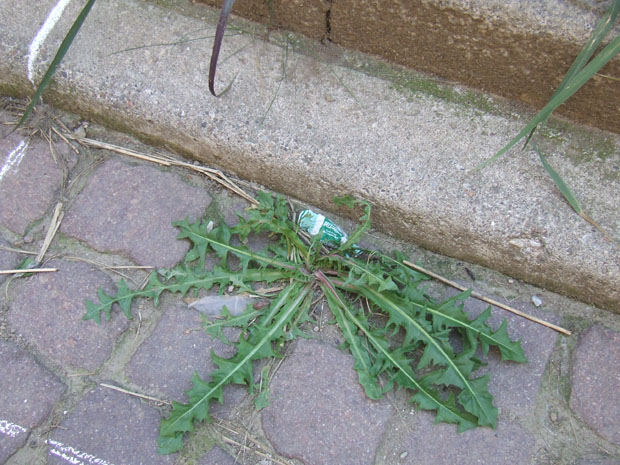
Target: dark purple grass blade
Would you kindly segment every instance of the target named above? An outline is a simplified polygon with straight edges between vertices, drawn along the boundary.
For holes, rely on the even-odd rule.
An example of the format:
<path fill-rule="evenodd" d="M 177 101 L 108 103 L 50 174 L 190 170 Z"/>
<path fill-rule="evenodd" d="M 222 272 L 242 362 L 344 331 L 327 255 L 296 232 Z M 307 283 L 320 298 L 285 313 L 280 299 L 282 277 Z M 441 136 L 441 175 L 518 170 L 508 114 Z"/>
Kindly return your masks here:
<path fill-rule="evenodd" d="M 235 0 L 225 0 L 219 17 L 210 62 L 208 83 L 210 92 L 214 96 L 218 96 L 214 89 L 214 83 L 218 58 L 227 22 L 230 13 Z"/>

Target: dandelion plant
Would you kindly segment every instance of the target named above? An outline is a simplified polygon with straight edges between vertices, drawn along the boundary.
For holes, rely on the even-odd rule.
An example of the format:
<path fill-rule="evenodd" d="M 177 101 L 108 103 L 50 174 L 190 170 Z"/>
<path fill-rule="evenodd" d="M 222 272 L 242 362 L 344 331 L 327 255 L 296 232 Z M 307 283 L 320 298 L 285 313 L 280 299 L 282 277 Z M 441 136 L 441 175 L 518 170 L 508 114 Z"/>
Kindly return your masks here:
<path fill-rule="evenodd" d="M 303 334 L 304 325 L 312 318 L 313 303 L 325 299 L 342 334 L 345 348 L 352 354 L 359 382 L 370 399 L 379 399 L 392 389 L 405 389 L 411 394 L 410 401 L 422 409 L 435 411 L 436 421 L 456 424 L 459 432 L 479 426 L 495 427 L 498 412 L 488 391 L 489 374 L 482 376 L 475 374 L 492 345 L 497 348 L 503 360 L 526 362 L 520 343 L 509 339 L 506 321 L 495 331 L 486 322 L 490 316 L 490 307 L 476 318 L 470 319 L 463 308 L 468 291 L 442 302 L 437 302 L 426 295 L 420 284 L 428 277 L 403 265 L 401 253 L 390 256 L 360 248 L 355 244 L 370 225 L 370 204 L 348 198 L 336 199 L 339 203 L 362 209 L 361 226 L 339 247 L 325 248 L 318 235 L 308 240 L 303 238 L 286 202 L 282 197 L 261 193 L 259 205 L 248 210 L 248 215 L 232 228 L 223 223 L 215 227 L 209 220 L 191 222 L 187 219 L 174 223 L 179 230 L 179 238 L 189 240 L 192 246 L 182 263 L 172 269 L 152 273 L 146 288 L 132 291 L 122 280 L 115 295 L 108 295 L 100 289 L 98 302 L 87 301 L 85 319 L 109 319 L 113 305 L 117 303 L 127 317 L 131 319 L 131 303 L 137 297 L 152 298 L 156 302 L 163 291 L 185 294 L 190 291 L 215 289 L 254 293 L 258 284 L 279 282 L 279 291 L 266 307 L 259 309 L 249 305 L 242 314 L 233 316 L 225 310 L 221 318 L 204 321 L 205 333 L 235 345 L 236 352 L 230 359 L 211 354 L 215 369 L 206 381 L 194 373 L 187 403 L 173 402 L 169 415 L 162 419 L 158 444 L 160 453 L 171 453 L 182 449 L 185 434 L 193 431 L 196 421 L 209 421 L 210 404 L 215 401 L 222 402 L 222 388 L 230 384 L 246 385 L 252 395 L 256 390 L 253 366 L 256 360 L 282 356 L 281 346 Z M 256 252 L 244 245 L 250 235 L 267 233 L 271 240 L 264 250 Z M 237 342 L 227 341 L 222 330 L 227 327 L 237 327 L 242 331 Z M 208 256 L 214 256 L 215 264 L 211 267 L 205 266 Z"/>

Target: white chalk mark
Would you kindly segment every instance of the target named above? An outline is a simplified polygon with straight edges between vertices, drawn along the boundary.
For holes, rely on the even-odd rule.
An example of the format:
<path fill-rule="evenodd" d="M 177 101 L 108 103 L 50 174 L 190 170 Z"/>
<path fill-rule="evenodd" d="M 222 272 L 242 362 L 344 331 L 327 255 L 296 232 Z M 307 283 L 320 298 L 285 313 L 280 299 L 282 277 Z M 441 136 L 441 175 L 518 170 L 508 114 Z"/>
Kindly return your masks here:
<path fill-rule="evenodd" d="M 65 8 L 71 0 L 59 0 L 58 2 L 51 11 L 43 24 L 35 36 L 29 47 L 27 70 L 28 79 L 34 84 L 34 63 L 39 54 L 42 45 L 45 40 L 53 28 L 60 18 Z"/>
<path fill-rule="evenodd" d="M 49 453 L 63 459 L 73 465 L 114 465 L 112 463 L 88 453 L 83 452 L 75 448 L 66 445 L 61 442 L 53 440 L 46 440 L 46 442 L 49 446 Z"/>
<path fill-rule="evenodd" d="M 18 145 L 8 156 L 3 165 L 0 169 L 0 183 L 7 172 L 8 173 L 10 169 L 18 167 L 27 149 L 29 142 L 22 140 Z"/>
<path fill-rule="evenodd" d="M 27 431 L 28 429 L 21 426 L 8 421 L 0 419 L 0 433 L 13 438 Z"/>

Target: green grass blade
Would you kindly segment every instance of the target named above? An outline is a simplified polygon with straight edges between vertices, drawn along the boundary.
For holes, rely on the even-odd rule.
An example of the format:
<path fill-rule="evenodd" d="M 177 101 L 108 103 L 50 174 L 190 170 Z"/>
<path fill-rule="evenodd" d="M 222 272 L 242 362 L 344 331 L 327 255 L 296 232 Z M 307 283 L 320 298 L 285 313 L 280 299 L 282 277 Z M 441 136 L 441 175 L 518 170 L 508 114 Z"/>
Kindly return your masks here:
<path fill-rule="evenodd" d="M 616 55 L 620 52 L 620 35 L 616 37 L 584 67 L 573 75 L 569 81 L 560 89 L 540 112 L 506 145 L 490 158 L 477 166 L 474 171 L 482 169 L 510 150 L 516 143 L 529 134 L 541 123 L 548 119 L 552 112 L 575 93 L 595 74 Z M 616 0 L 617 4 L 620 0 Z"/>
<path fill-rule="evenodd" d="M 559 190 L 566 200 L 571 206 L 579 215 L 583 214 L 583 210 L 579 202 L 568 186 L 560 176 L 551 166 L 546 159 L 546 158 L 540 151 L 537 145 L 534 143 L 534 148 L 538 155 L 545 169 L 552 179 Z"/>
<path fill-rule="evenodd" d="M 562 81 L 554 93 L 551 98 L 552 99 L 567 85 L 576 73 L 582 69 L 607 35 L 613 26 L 620 9 L 620 0 L 615 0 L 598 23 L 592 35 L 588 41 L 584 46 L 571 66 L 565 75 Z M 537 128 L 537 125 L 531 131 L 524 145 L 523 149 L 525 149 Z"/>
<path fill-rule="evenodd" d="M 563 89 L 569 82 L 586 64 L 590 59 L 605 37 L 609 32 L 613 26 L 618 14 L 620 10 L 620 0 L 615 0 L 598 23 L 592 35 L 588 41 L 584 46 L 564 77 L 553 96 Z"/>
<path fill-rule="evenodd" d="M 62 60 L 66 54 L 78 32 L 89 13 L 96 0 L 89 0 L 78 16 L 63 40 L 56 54 L 48 68 L 41 82 L 35 92 L 30 103 L 25 112 L 11 132 L 21 127 L 28 118 L 41 97 L 42 93 L 46 89 Z"/>

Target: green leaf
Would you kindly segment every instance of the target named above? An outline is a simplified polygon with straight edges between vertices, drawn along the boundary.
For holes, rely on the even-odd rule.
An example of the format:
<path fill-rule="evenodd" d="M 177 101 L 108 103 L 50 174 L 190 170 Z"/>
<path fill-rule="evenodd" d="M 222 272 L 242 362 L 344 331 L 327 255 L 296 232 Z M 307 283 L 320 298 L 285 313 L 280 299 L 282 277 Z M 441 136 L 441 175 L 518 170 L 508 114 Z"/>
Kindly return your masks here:
<path fill-rule="evenodd" d="M 392 372 L 393 380 L 401 386 L 414 390 L 416 394 L 411 398 L 423 409 L 437 411 L 437 417 L 439 421 L 458 424 L 459 432 L 476 427 L 476 419 L 471 415 L 461 410 L 453 403 L 442 401 L 438 393 L 423 380 L 418 380 L 409 366 L 410 361 L 404 355 L 402 351 L 390 351 L 387 342 L 377 337 L 345 306 L 339 306 L 342 310 L 353 323 L 363 332 L 377 352 L 381 354 L 387 366 L 384 370 Z"/>
<path fill-rule="evenodd" d="M 191 240 L 193 244 L 193 248 L 188 252 L 185 261 L 190 262 L 199 258 L 199 268 L 204 266 L 207 251 L 210 246 L 223 261 L 225 265 L 228 253 L 235 255 L 241 262 L 245 269 L 249 262 L 253 261 L 261 265 L 292 270 L 297 269 L 294 265 L 260 254 L 253 252 L 246 247 L 241 245 L 235 246 L 230 244 L 231 235 L 231 231 L 223 224 L 209 232 L 207 222 L 198 222 L 190 224 L 187 219 L 172 224 L 180 229 L 179 239 L 186 238 Z"/>
<path fill-rule="evenodd" d="M 592 37 L 578 56 L 563 81 L 544 108 L 506 145 L 490 158 L 477 166 L 474 171 L 482 169 L 505 153 L 524 137 L 528 136 L 540 124 L 547 120 L 553 111 L 575 93 L 595 74 L 616 55 L 620 52 L 620 35 L 613 38 L 586 66 L 586 62 L 611 28 L 620 8 L 620 0 L 614 0 L 610 5 L 609 9 L 597 26 Z"/>
<path fill-rule="evenodd" d="M 131 305 L 134 299 L 140 297 L 152 298 L 156 305 L 162 292 L 180 293 L 184 295 L 191 289 L 197 290 L 202 289 L 209 291 L 215 284 L 223 288 L 231 284 L 237 287 L 245 288 L 247 282 L 269 282 L 290 277 L 291 273 L 287 271 L 277 270 L 247 270 L 242 273 L 235 271 L 228 271 L 215 266 L 212 270 L 203 270 L 194 268 L 181 264 L 168 272 L 164 281 L 160 281 L 156 273 L 151 273 L 146 287 L 142 290 L 130 290 L 123 279 L 119 282 L 116 296 L 107 295 L 101 288 L 98 292 L 99 304 L 88 300 L 86 302 L 87 313 L 83 316 L 84 320 L 93 320 L 100 324 L 100 315 L 102 311 L 107 322 L 110 318 L 111 310 L 114 304 L 119 304 L 125 315 L 131 319 Z"/>
<path fill-rule="evenodd" d="M 223 328 L 230 327 L 244 328 L 248 326 L 250 322 L 259 316 L 261 312 L 253 309 L 251 305 L 249 305 L 242 314 L 235 316 L 230 315 L 227 308 L 225 306 L 222 312 L 222 318 L 217 319 L 212 321 L 204 317 L 203 326 L 206 334 L 218 339 L 227 344 L 230 344 L 230 342 L 223 332 Z"/>
<path fill-rule="evenodd" d="M 218 368 L 211 373 L 212 381 L 208 382 L 201 380 L 196 374 L 193 379 L 194 387 L 188 392 L 189 400 L 188 404 L 173 403 L 173 408 L 169 417 L 162 420 L 160 430 L 160 452 L 171 453 L 180 450 L 183 434 L 194 430 L 193 421 L 205 421 L 209 419 L 209 404 L 212 399 L 222 400 L 222 386 L 230 383 L 243 384 L 253 387 L 252 360 L 274 355 L 271 343 L 276 339 L 283 336 L 283 327 L 304 304 L 312 289 L 310 284 L 302 286 L 296 283 L 288 286 L 270 306 L 270 314 L 275 314 L 275 320 L 273 324 L 266 327 L 257 324 L 247 340 L 242 337 L 236 345 L 238 350 L 231 359 L 224 359 L 212 353 L 211 357 Z M 167 445 L 164 449 L 161 444 Z"/>
<path fill-rule="evenodd" d="M 370 220 L 371 206 L 368 201 L 356 199 L 350 196 L 344 196 L 342 197 L 335 197 L 333 201 L 338 205 L 343 205 L 352 208 L 358 205 L 363 207 L 363 213 L 360 219 L 361 224 L 349 237 L 347 241 L 338 248 L 338 250 L 343 251 L 351 249 L 361 238 L 364 233 L 370 229 Z"/>
<path fill-rule="evenodd" d="M 370 351 L 366 349 L 363 339 L 357 335 L 357 329 L 354 322 L 344 316 L 343 311 L 346 307 L 347 314 L 351 314 L 352 310 L 343 300 L 333 286 L 328 287 L 324 284 L 323 289 L 328 301 L 329 306 L 341 329 L 346 343 L 354 358 L 354 368 L 357 372 L 360 385 L 364 388 L 367 396 L 372 399 L 377 399 L 383 397 L 383 391 L 377 382 L 377 377 L 380 370 L 372 364 Z"/>
<path fill-rule="evenodd" d="M 257 410 L 261 410 L 269 406 L 270 404 L 269 398 L 270 394 L 270 390 L 269 387 L 265 387 L 256 397 L 254 401 L 254 404 Z"/>
<path fill-rule="evenodd" d="M 570 189 L 560 176 L 551 166 L 541 152 L 536 144 L 534 144 L 535 151 L 536 151 L 545 169 L 552 179 L 559 190 L 566 200 L 575 211 L 577 213 L 581 215 L 584 212 L 579 202 Z"/>
<path fill-rule="evenodd" d="M 497 410 L 492 404 L 492 397 L 486 390 L 482 389 L 483 385 L 479 382 L 475 382 L 470 379 L 471 372 L 475 366 L 475 362 L 471 360 L 472 354 L 463 354 L 455 357 L 447 343 L 433 335 L 424 321 L 413 317 L 406 311 L 402 301 L 389 293 L 381 293 L 369 287 L 364 288 L 358 288 L 358 291 L 376 304 L 390 315 L 390 323 L 404 328 L 408 336 L 423 342 L 429 352 L 428 358 L 445 368 L 436 372 L 440 375 L 435 379 L 438 383 L 455 386 L 468 393 L 461 398 L 468 400 L 466 404 L 461 403 L 466 410 L 477 417 L 479 425 L 496 427 Z"/>

